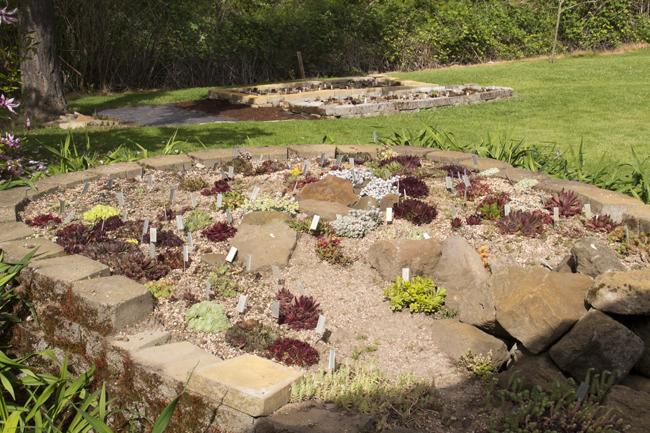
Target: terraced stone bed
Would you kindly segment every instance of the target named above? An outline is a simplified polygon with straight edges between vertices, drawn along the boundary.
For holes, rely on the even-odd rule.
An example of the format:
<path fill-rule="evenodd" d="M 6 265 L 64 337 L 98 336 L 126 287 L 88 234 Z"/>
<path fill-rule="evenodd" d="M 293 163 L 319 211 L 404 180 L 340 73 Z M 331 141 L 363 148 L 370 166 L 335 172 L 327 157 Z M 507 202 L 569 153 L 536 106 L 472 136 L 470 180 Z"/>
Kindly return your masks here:
<path fill-rule="evenodd" d="M 313 372 L 327 365 L 331 349 L 336 351 L 336 361 L 373 362 L 392 377 L 412 371 L 419 380 L 433 380 L 447 406 L 445 412 L 415 426 L 425 431 L 479 431 L 486 419 L 476 411 L 481 405 L 482 388 L 459 370 L 456 361 L 468 348 L 462 345 L 469 341 L 485 354 L 491 349 L 495 366 L 506 365 L 509 348 L 519 357 L 532 357 L 522 346 L 537 354 L 546 352 L 584 313 L 575 313 L 579 306 L 558 320 L 572 323 L 556 336 L 529 335 L 515 319 L 499 321 L 494 312 L 496 301 L 479 298 L 510 284 L 518 284 L 531 276 L 575 285 L 583 297 L 594 280 L 573 271 L 586 272 L 576 260 L 575 244 L 584 239 L 602 243 L 602 253 L 612 260 L 614 271 L 646 270 L 649 263 L 647 240 L 616 228 L 603 215 L 588 219 L 580 202 L 562 194 L 558 213 L 567 213 L 553 222 L 553 195 L 543 196 L 528 180 L 519 183 L 496 177 L 498 170 L 471 172 L 465 167 L 431 162 L 424 158 L 402 157 L 382 163 L 362 153 L 345 155 L 342 161 L 318 157 L 259 162 L 242 152 L 237 160 L 224 163 L 220 168 L 226 173 L 231 165 L 238 173 L 231 179 L 211 167 L 188 167 L 178 171 L 147 169 L 142 177 L 89 182 L 86 193 L 83 185 L 53 192 L 30 203 L 18 216 L 33 225 L 38 235 L 65 246 L 68 253 L 82 254 L 111 266 L 111 270 L 146 283 L 152 279 L 170 283 L 151 288 L 159 296 L 153 314 L 119 332 L 124 336 L 144 331 L 169 331 L 173 342 L 188 341 L 226 360 L 245 353 L 235 339 L 226 340 L 227 331 L 211 333 L 187 329 L 187 311 L 204 301 L 223 306 L 229 323 L 253 327 L 263 325 L 268 332 L 306 342 L 318 351 L 318 364 L 293 367 Z M 448 291 L 445 305 L 432 314 L 392 311 L 384 292 L 406 266 L 411 277 L 428 276 Z M 324 333 L 316 332 L 313 314 L 303 330 L 278 322 L 272 310 L 282 288 L 298 298 L 301 284 L 318 305 L 318 313 L 326 317 Z M 381 210 L 377 227 L 361 238 L 343 237 L 338 215 L 370 208 L 374 204 Z M 316 251 L 321 240 L 308 229 L 316 214 L 322 219 L 316 230 L 326 233 L 325 222 L 340 229 L 331 234 L 340 239 L 341 252 L 350 264 L 327 263 Z M 177 214 L 187 227 L 205 221 L 213 236 L 222 235 L 218 242 L 201 235 L 204 228 L 192 232 L 193 246 L 187 248 L 189 261 L 183 261 L 183 248 L 189 245 L 186 231 L 178 229 Z M 422 202 L 434 209 L 435 218 L 418 225 L 397 216 L 421 216 L 420 208 L 399 210 L 408 203 Z M 118 208 L 118 215 L 90 223 L 81 219 L 98 204 Z M 253 200 L 285 193 L 285 212 L 267 212 L 275 207 Z M 156 258 L 149 262 L 151 236 L 143 233 L 144 220 L 157 229 Z M 48 221 L 46 214 L 63 220 L 70 210 L 76 211 L 68 223 Z M 358 196 L 371 180 L 381 187 L 363 190 L 379 200 Z M 231 265 L 225 258 L 234 244 L 239 250 Z M 236 310 L 240 294 L 247 297 L 243 313 Z M 246 214 L 244 208 L 257 202 L 260 210 Z M 194 210 L 206 214 L 191 221 L 187 219 Z M 386 222 L 386 209 L 390 206 L 395 219 Z M 407 193 L 408 199 L 384 193 L 391 192 Z M 306 221 L 300 231 L 295 230 L 297 221 Z M 548 282 L 549 293 L 560 283 Z M 573 263 L 564 259 L 574 249 Z M 65 201 L 66 213 L 60 213 L 60 203 Z M 253 352 L 269 358 L 265 349 Z M 215 207 L 221 191 L 222 208 Z M 517 309 L 527 311 L 523 299 Z M 454 315 L 463 322 L 445 320 Z M 518 339 L 519 351 L 512 347 Z M 296 205 L 288 198 L 296 196 Z"/>

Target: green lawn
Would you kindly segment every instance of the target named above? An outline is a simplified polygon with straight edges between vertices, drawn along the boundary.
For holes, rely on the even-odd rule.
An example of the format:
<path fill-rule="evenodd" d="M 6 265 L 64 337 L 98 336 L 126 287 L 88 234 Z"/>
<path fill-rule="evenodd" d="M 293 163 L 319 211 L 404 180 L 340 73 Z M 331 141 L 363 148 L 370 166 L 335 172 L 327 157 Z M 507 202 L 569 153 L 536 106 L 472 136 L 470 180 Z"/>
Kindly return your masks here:
<path fill-rule="evenodd" d="M 458 107 L 445 108 L 434 111 L 375 118 L 280 122 L 274 123 L 248 122 L 191 126 L 180 128 L 177 138 L 189 141 L 178 149 L 186 151 L 201 148 L 196 137 L 208 147 L 228 147 L 240 144 L 249 137 L 252 145 L 288 145 L 321 142 L 326 133 L 337 143 L 369 143 L 375 130 L 381 138 L 403 129 L 417 130 L 429 116 L 433 125 L 453 133 L 460 142 L 477 142 L 491 129 L 512 130 L 513 136 L 535 144 L 554 143 L 561 149 L 578 144 L 583 138 L 589 162 L 596 161 L 604 151 L 627 162 L 631 159 L 630 146 L 634 146 L 640 156 L 650 156 L 650 77 L 650 48 L 620 55 L 586 55 L 558 59 L 552 65 L 543 60 L 393 74 L 398 77 L 441 84 L 474 83 L 513 87 L 515 99 Z M 191 100 L 206 97 L 208 88 L 80 98 L 69 101 L 70 108 L 87 113 L 107 108 Z M 177 128 L 147 128 L 88 131 L 91 143 L 107 151 L 122 143 L 136 142 L 153 152 L 160 151 L 160 147 Z M 30 135 L 30 145 L 59 143 L 67 133 L 55 127 L 33 131 Z M 76 142 L 85 142 L 85 131 L 75 131 Z"/>

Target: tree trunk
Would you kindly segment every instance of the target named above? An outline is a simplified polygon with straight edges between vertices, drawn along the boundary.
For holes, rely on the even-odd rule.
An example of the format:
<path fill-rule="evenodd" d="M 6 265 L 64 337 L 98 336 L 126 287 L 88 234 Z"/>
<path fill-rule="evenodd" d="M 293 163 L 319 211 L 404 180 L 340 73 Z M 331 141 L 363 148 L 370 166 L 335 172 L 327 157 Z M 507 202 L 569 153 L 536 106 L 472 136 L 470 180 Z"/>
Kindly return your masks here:
<path fill-rule="evenodd" d="M 36 54 L 28 53 L 28 58 L 21 63 L 23 100 L 21 107 L 22 115 L 38 121 L 47 120 L 69 112 L 64 95 L 60 68 L 56 45 L 55 20 L 53 0 L 29 0 L 25 5 L 20 18 L 22 27 L 32 33 L 37 50 Z"/>
<path fill-rule="evenodd" d="M 558 12 L 554 36 L 553 46 L 551 55 L 549 59 L 549 63 L 552 63 L 555 55 L 556 46 L 557 44 L 557 40 L 559 29 L 560 20 L 562 11 L 562 6 L 565 0 L 561 0 L 558 7 Z"/>

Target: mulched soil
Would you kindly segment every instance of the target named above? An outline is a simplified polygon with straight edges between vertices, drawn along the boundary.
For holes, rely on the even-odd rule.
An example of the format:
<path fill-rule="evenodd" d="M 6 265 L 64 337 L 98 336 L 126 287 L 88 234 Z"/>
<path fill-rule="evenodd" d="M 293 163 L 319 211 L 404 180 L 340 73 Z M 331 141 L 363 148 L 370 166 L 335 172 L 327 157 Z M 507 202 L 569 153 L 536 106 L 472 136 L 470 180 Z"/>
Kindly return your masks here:
<path fill-rule="evenodd" d="M 293 120 L 309 120 L 311 119 L 285 111 L 279 107 L 255 108 L 242 104 L 233 104 L 226 100 L 220 99 L 206 99 L 176 103 L 175 106 L 179 108 L 191 111 L 200 111 L 208 114 L 225 116 L 234 118 L 240 121 L 270 121 Z"/>

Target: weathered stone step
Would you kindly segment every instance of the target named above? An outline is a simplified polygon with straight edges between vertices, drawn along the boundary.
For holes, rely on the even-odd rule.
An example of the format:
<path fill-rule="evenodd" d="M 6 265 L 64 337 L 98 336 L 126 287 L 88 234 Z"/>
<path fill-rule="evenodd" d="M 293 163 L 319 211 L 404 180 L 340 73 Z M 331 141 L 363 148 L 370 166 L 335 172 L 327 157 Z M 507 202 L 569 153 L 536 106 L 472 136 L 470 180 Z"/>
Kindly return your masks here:
<path fill-rule="evenodd" d="M 23 239 L 33 235 L 34 233 L 33 229 L 21 222 L 7 222 L 5 223 L 0 223 L 0 242 L 5 242 Z"/>
<path fill-rule="evenodd" d="M 64 249 L 60 246 L 45 238 L 36 238 L 34 239 L 26 239 L 3 242 L 0 243 L 0 248 L 5 252 L 3 261 L 8 262 L 17 262 L 38 246 L 40 246 L 39 250 L 34 255 L 31 262 L 65 255 Z"/>

